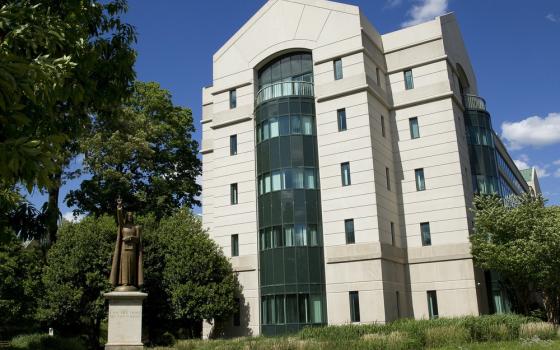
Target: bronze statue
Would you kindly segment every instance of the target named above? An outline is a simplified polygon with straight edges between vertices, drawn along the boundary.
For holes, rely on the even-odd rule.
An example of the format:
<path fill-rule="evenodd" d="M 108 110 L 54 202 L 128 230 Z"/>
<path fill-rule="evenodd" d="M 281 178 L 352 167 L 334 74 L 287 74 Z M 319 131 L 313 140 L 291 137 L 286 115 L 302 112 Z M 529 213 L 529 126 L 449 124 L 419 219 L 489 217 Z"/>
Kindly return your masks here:
<path fill-rule="evenodd" d="M 117 199 L 117 209 L 118 229 L 117 238 L 114 251 L 110 279 L 112 286 L 115 287 L 115 291 L 135 291 L 143 285 L 143 271 L 142 262 L 143 256 L 141 234 L 140 226 L 134 224 L 132 212 L 127 212 L 125 218 L 123 214 L 122 199 Z"/>

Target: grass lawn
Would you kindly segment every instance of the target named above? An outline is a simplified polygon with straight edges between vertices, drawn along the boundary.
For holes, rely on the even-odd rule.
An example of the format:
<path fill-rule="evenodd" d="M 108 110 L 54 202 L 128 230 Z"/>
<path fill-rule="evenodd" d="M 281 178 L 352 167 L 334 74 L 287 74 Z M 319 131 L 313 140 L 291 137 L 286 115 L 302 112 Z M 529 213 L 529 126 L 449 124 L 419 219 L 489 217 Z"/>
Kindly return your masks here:
<path fill-rule="evenodd" d="M 295 339 L 287 338 L 274 339 L 260 338 L 255 338 L 251 340 L 245 338 L 234 340 L 215 340 L 207 341 L 197 340 L 179 341 L 175 347 L 162 347 L 154 348 L 154 350 L 226 350 L 234 349 L 253 350 L 269 349 L 280 350 L 341 350 L 370 349 L 366 340 L 359 345 L 352 341 L 330 342 L 317 342 L 299 341 Z M 560 349 L 560 340 L 522 340 L 520 341 L 472 343 L 452 346 L 433 348 L 435 350 L 500 350 L 504 349 L 511 350 L 547 350 Z"/>

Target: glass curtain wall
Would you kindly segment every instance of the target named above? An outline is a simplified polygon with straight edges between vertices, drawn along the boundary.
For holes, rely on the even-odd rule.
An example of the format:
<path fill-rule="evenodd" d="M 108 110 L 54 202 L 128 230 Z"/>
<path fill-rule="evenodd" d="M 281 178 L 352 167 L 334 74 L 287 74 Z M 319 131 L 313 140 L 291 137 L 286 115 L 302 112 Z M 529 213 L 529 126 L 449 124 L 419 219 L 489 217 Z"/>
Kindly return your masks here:
<path fill-rule="evenodd" d="M 473 187 L 474 192 L 478 194 L 499 194 L 498 175 L 495 145 L 493 141 L 493 134 L 490 115 L 485 109 L 485 104 L 483 99 L 475 96 L 468 95 L 470 102 L 465 104 L 464 118 L 469 149 L 469 154 Z M 472 101 L 477 99 L 481 100 L 481 103 L 472 103 Z"/>
<path fill-rule="evenodd" d="M 262 334 L 274 335 L 297 331 L 306 326 L 326 324 L 325 280 L 318 166 L 314 97 L 285 89 L 257 101 L 255 112 L 257 175 L 256 181 L 258 200 L 259 254 L 261 313 Z M 313 84 L 312 58 L 310 53 L 297 52 L 282 56 L 269 63 L 258 72 L 258 90 L 265 91 L 276 88 L 278 83 L 303 82 Z"/>

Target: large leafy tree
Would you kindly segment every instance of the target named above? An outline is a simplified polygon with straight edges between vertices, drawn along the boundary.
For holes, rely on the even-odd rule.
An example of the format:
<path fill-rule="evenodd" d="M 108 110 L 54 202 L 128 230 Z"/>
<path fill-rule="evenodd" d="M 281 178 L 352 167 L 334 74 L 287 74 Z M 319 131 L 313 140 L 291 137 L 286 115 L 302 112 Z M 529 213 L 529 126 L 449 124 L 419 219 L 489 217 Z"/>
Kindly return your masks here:
<path fill-rule="evenodd" d="M 24 247 L 14 233 L 9 230 L 0 230 L 0 282 L 0 316 L 0 334 L 7 335 L 13 335 L 18 332 L 33 330 L 35 324 L 34 320 L 34 316 L 36 309 L 37 299 L 40 293 L 40 283 L 41 267 L 39 255 L 41 253 L 33 247 Z"/>
<path fill-rule="evenodd" d="M 125 102 L 122 108 L 115 112 L 111 120 L 97 122 L 92 132 L 81 140 L 81 147 L 85 155 L 84 163 L 92 175 L 91 179 L 83 181 L 79 189 L 70 192 L 67 198 L 68 206 L 76 205 L 81 213 L 91 213 L 97 216 L 106 213 L 112 213 L 115 198 L 121 196 L 130 208 L 142 214 L 152 213 L 159 219 L 183 206 L 189 207 L 200 202 L 195 198 L 200 192 L 200 187 L 195 181 L 201 170 L 201 163 L 197 157 L 198 143 L 191 137 L 194 130 L 192 114 L 189 109 L 173 105 L 169 91 L 163 89 L 156 83 L 135 82 L 131 96 Z"/>
<path fill-rule="evenodd" d="M 51 241 L 55 240 L 59 215 L 58 204 L 59 191 L 63 181 L 64 170 L 72 157 L 78 153 L 77 138 L 89 129 L 93 118 L 100 120 L 111 117 L 111 112 L 129 92 L 130 85 L 134 78 L 133 66 L 135 54 L 131 46 L 135 40 L 135 30 L 119 18 L 126 9 L 126 0 L 99 1 L 92 0 L 9 0 L 3 2 L 0 12 L 0 83 L 2 93 L 0 97 L 0 160 L 5 166 L 1 170 L 3 178 L 10 184 L 22 182 L 29 188 L 35 185 L 48 190 L 49 196 L 45 220 Z"/>
<path fill-rule="evenodd" d="M 146 234 L 146 275 L 145 286 L 148 296 L 145 312 L 152 339 L 157 339 L 157 334 L 167 330 L 180 335 L 192 337 L 200 336 L 203 320 L 221 320 L 234 313 L 237 307 L 235 298 L 240 292 L 240 285 L 229 261 L 215 242 L 209 238 L 208 233 L 204 230 L 200 219 L 187 210 L 182 209 L 173 215 L 162 219 L 154 230 Z"/>
<path fill-rule="evenodd" d="M 501 198 L 485 196 L 475 198 L 475 233 L 471 236 L 472 248 L 472 254 L 476 265 L 484 269 L 497 271 L 512 293 L 519 312 L 529 313 L 530 293 L 537 292 L 542 296 L 549 321 L 557 323 L 560 321 L 560 209 L 556 207 L 546 207 L 544 199 L 540 196 L 534 197 L 527 194 L 511 198 L 506 206 Z"/>
<path fill-rule="evenodd" d="M 116 235 L 116 224 L 113 218 L 106 216 L 96 219 L 89 217 L 78 223 L 64 222 L 60 229 L 59 238 L 48 251 L 47 262 L 42 278 L 44 287 L 44 292 L 40 300 L 38 314 L 39 319 L 47 324 L 63 335 L 70 336 L 86 334 L 90 343 L 94 348 L 98 348 L 101 321 L 105 318 L 106 312 L 105 301 L 101 293 L 110 289 L 108 277 L 110 269 L 111 256 Z"/>

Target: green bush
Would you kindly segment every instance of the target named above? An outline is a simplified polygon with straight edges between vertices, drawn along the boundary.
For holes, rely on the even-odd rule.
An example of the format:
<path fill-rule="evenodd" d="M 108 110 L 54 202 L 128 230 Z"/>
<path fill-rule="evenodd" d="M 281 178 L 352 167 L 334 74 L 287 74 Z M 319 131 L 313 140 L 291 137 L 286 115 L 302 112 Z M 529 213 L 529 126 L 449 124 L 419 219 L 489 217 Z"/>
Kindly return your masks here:
<path fill-rule="evenodd" d="M 63 338 L 56 336 L 50 336 L 46 334 L 32 334 L 28 335 L 20 335 L 11 340 L 10 345 L 12 349 L 17 350 L 86 350 L 87 348 L 85 342 L 79 338 Z"/>
<path fill-rule="evenodd" d="M 450 325 L 448 326 L 443 326 L 431 328 L 426 329 L 425 336 L 425 343 L 426 347 L 432 348 L 446 346 L 459 345 L 471 342 L 471 335 L 469 330 L 463 326 L 459 325 Z"/>
<path fill-rule="evenodd" d="M 527 323 L 520 326 L 519 334 L 519 338 L 526 339 L 530 339 L 536 337 L 542 340 L 548 339 L 552 339 L 556 338 L 557 332 L 556 328 L 553 324 L 544 322 L 530 322 L 532 323 Z"/>

